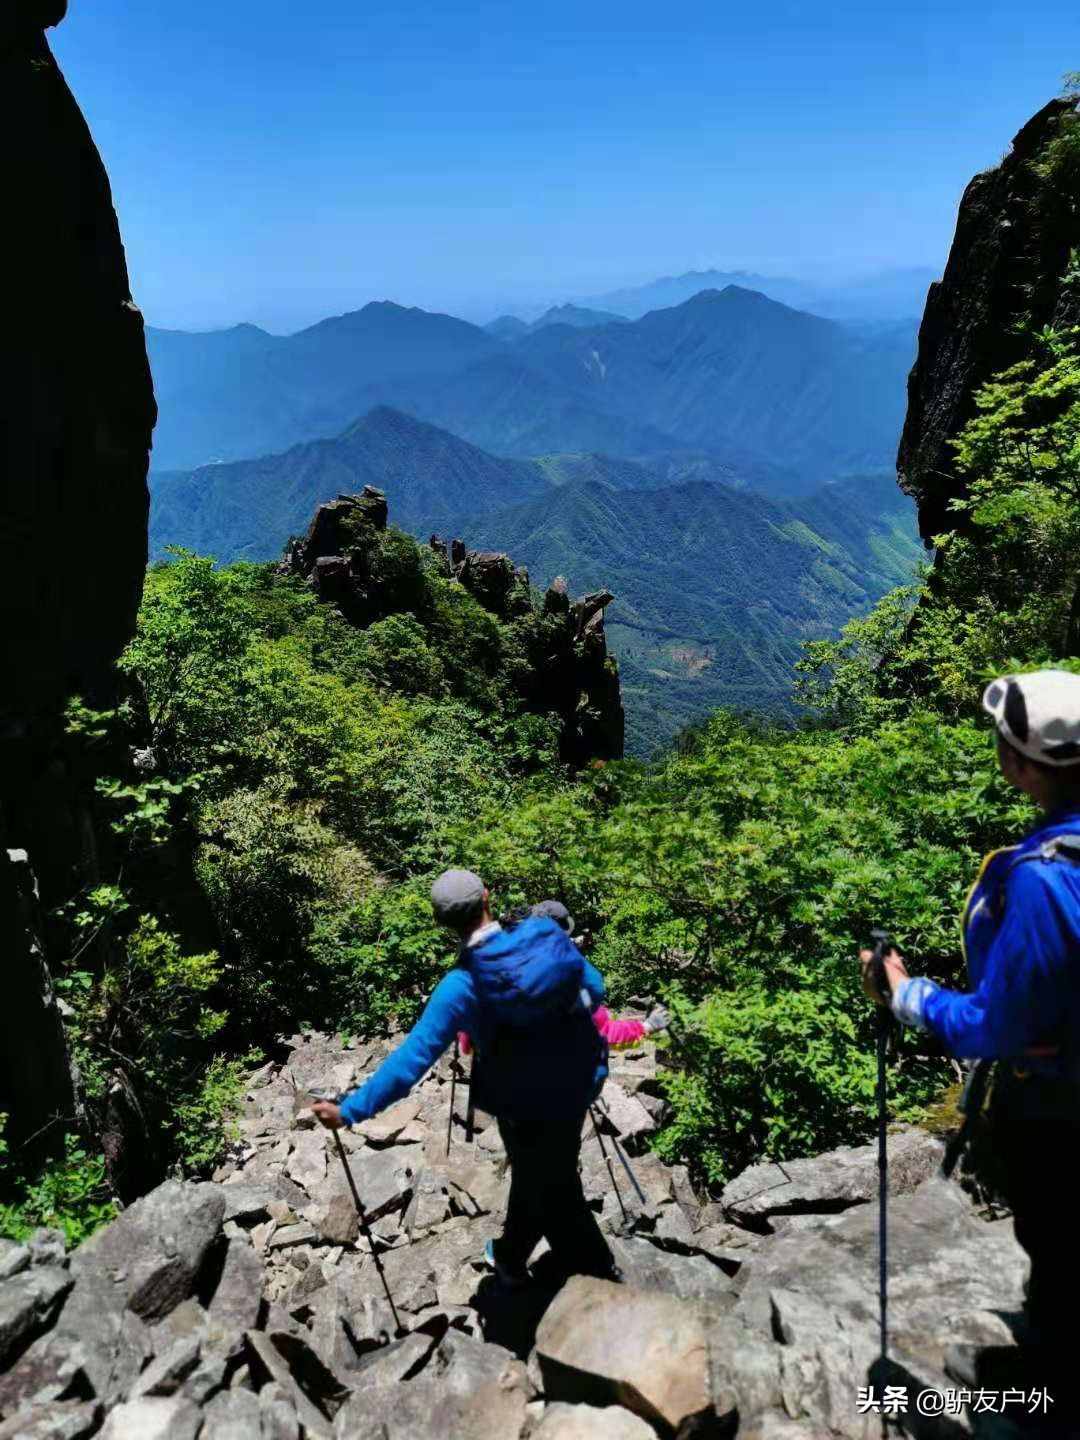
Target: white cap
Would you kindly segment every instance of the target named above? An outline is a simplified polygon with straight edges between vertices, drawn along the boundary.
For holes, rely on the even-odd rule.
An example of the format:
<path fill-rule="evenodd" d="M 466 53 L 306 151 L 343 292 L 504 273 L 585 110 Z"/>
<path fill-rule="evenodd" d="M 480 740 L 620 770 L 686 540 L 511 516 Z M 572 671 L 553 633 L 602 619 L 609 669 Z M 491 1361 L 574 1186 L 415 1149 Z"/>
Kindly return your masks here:
<path fill-rule="evenodd" d="M 988 684 L 983 696 L 983 708 L 993 717 L 999 734 L 1018 751 L 1031 760 L 1052 766 L 1063 767 L 1080 763 L 1080 675 L 1056 669 L 1048 669 L 1002 677 Z"/>

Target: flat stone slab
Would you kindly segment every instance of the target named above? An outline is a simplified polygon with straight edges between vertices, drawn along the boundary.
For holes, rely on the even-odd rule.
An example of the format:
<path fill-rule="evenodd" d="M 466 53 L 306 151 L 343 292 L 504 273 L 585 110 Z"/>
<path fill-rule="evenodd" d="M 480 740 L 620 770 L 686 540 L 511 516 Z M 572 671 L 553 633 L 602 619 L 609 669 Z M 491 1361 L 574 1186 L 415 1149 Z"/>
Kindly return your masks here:
<path fill-rule="evenodd" d="M 877 1145 L 841 1148 L 816 1157 L 780 1162 L 761 1162 L 746 1169 L 727 1185 L 721 1195 L 721 1205 L 728 1217 L 740 1224 L 765 1228 L 772 1216 L 817 1211 L 836 1211 L 875 1199 L 878 1189 Z M 938 1170 L 945 1149 L 939 1140 L 916 1127 L 893 1132 L 889 1137 L 889 1194 L 900 1195 L 909 1193 Z"/>

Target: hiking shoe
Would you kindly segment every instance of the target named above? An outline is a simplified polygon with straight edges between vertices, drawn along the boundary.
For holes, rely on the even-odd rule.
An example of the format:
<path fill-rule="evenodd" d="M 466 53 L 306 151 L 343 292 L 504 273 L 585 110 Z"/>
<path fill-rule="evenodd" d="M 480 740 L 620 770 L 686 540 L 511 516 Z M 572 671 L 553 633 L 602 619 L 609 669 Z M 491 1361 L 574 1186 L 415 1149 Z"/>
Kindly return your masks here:
<path fill-rule="evenodd" d="M 494 1250 L 494 1241 L 489 1239 L 485 1245 L 483 1254 L 484 1262 L 493 1272 L 497 1283 L 503 1288 L 509 1290 L 519 1289 L 528 1284 L 531 1278 L 527 1268 L 516 1270 L 504 1265 L 497 1261 Z"/>

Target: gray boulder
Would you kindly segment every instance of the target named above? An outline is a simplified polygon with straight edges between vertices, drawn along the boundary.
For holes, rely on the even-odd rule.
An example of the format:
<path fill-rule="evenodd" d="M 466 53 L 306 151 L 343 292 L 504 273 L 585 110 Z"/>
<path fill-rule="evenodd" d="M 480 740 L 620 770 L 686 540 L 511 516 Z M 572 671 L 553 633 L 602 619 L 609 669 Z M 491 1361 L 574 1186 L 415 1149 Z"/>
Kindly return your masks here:
<path fill-rule="evenodd" d="M 95 1431 L 99 1422 L 101 1407 L 95 1402 L 75 1402 L 66 1403 L 54 1402 L 38 1405 L 22 1410 L 0 1426 L 0 1440 L 81 1440 Z"/>
<path fill-rule="evenodd" d="M 7 1239 L 0 1238 L 0 1283 L 14 1276 L 29 1267 L 31 1260 L 31 1253 L 28 1247 Z"/>
<path fill-rule="evenodd" d="M 301 1440 L 299 1419 L 291 1399 L 279 1385 L 271 1382 L 263 1386 L 258 1396 L 261 1412 L 261 1433 L 265 1440 Z"/>
<path fill-rule="evenodd" d="M 263 1268 L 260 1258 L 246 1240 L 233 1239 L 228 1242 L 220 1276 L 208 1306 L 208 1344 L 232 1350 L 239 1343 L 244 1332 L 257 1326 L 263 1307 Z"/>
<path fill-rule="evenodd" d="M 166 1351 L 155 1358 L 139 1376 L 131 1391 L 131 1398 L 173 1395 L 179 1390 L 183 1382 L 196 1368 L 200 1360 L 201 1345 L 198 1337 L 192 1336 L 175 1341 Z"/>
<path fill-rule="evenodd" d="M 194 1403 L 183 1397 L 144 1398 L 118 1405 L 110 1411 L 100 1434 L 101 1440 L 195 1440 L 202 1424 L 201 1413 Z"/>
<path fill-rule="evenodd" d="M 851 1385 L 867 1384 L 867 1372 L 877 1357 L 878 1306 L 876 1253 L 877 1208 L 859 1205 L 827 1226 L 773 1238 L 738 1277 L 739 1298 L 731 1318 L 716 1320 L 711 1340 L 716 1367 L 737 1397 L 740 1416 L 757 1425 L 770 1406 L 805 1425 L 853 1440 L 871 1440 L 880 1430 L 880 1416 L 856 1414 L 850 1402 Z M 960 1188 L 936 1177 L 890 1204 L 890 1355 L 918 1388 L 946 1390 L 945 1360 L 947 1347 L 954 1341 L 1009 1343 L 1007 1317 L 1020 1311 L 1026 1262 L 1006 1220 L 992 1223 L 981 1220 Z M 958 1417 L 951 1434 L 970 1433 Z M 759 1338 L 757 1347 L 746 1342 L 746 1331 Z"/>
<path fill-rule="evenodd" d="M 279 1197 L 276 1187 L 269 1183 L 244 1183 L 239 1182 L 222 1185 L 224 1204 L 224 1221 L 234 1220 L 244 1225 L 249 1225 L 268 1219 L 270 1205 Z"/>
<path fill-rule="evenodd" d="M 67 1258 L 67 1246 L 66 1237 L 63 1231 L 54 1227 L 38 1227 L 32 1232 L 27 1244 L 34 1265 L 65 1265 Z"/>
<path fill-rule="evenodd" d="M 327 1367 L 311 1347 L 300 1337 L 281 1332 L 265 1333 L 250 1330 L 245 1337 L 251 1375 L 260 1386 L 268 1382 L 276 1384 L 292 1405 L 307 1434 L 313 1437 L 330 1437 L 333 1432 L 332 1417 L 349 1395 L 349 1389 Z"/>
<path fill-rule="evenodd" d="M 334 1434 L 341 1440 L 375 1440 L 378 1436 L 388 1440 L 519 1440 L 526 1428 L 531 1387 L 523 1364 L 502 1348 L 450 1331 L 435 1349 L 418 1377 L 372 1387 L 360 1383 L 353 1397 L 338 1414 Z"/>
<path fill-rule="evenodd" d="M 254 1392 L 241 1388 L 225 1390 L 215 1396 L 206 1407 L 203 1435 L 210 1440 L 260 1440 L 264 1432 L 264 1411 L 259 1398 Z"/>
<path fill-rule="evenodd" d="M 0 1284 L 0 1366 L 4 1366 L 31 1338 L 51 1323 L 73 1284 L 72 1278 L 66 1271 L 47 1267 L 23 1268 L 11 1278 Z"/>
<path fill-rule="evenodd" d="M 633 1411 L 664 1435 L 689 1435 L 713 1415 L 706 1330 L 696 1307 L 671 1297 L 578 1275 L 565 1285 L 542 1319 L 536 1335 L 536 1352 L 547 1398 L 600 1405 L 615 1403 Z"/>
<path fill-rule="evenodd" d="M 646 1239 L 613 1237 L 609 1244 L 626 1281 L 636 1289 L 659 1292 L 682 1300 L 707 1301 L 715 1309 L 727 1309 L 735 1302 L 736 1292 L 734 1280 L 723 1268 L 702 1254 L 684 1254 L 666 1250 Z"/>
<path fill-rule="evenodd" d="M 836 1212 L 874 1199 L 878 1189 L 877 1144 L 838 1149 L 816 1157 L 782 1162 L 765 1161 L 749 1167 L 732 1180 L 721 1194 L 721 1205 L 730 1219 L 753 1228 L 768 1229 L 773 1217 L 811 1212 Z M 940 1141 L 922 1130 L 910 1128 L 894 1132 L 889 1138 L 889 1187 L 892 1195 L 908 1194 L 937 1171 L 944 1151 Z"/>
<path fill-rule="evenodd" d="M 601 1115 L 624 1141 L 631 1141 L 649 1134 L 656 1128 L 653 1117 L 637 1097 L 628 1093 L 621 1085 L 610 1079 L 605 1082 L 598 1104 L 598 1109 Z"/>
<path fill-rule="evenodd" d="M 80 1282 L 85 1278 L 100 1287 L 110 1281 L 116 1300 L 150 1323 L 160 1319 L 193 1293 L 206 1253 L 222 1229 L 225 1205 L 220 1186 L 168 1181 L 130 1206 L 116 1220 L 85 1242 L 71 1257 L 71 1274 Z"/>
<path fill-rule="evenodd" d="M 531 1440 L 655 1440 L 656 1431 L 639 1417 L 619 1406 L 598 1407 L 584 1404 L 577 1405 L 558 1402 L 546 1407 L 541 1423 L 532 1433 Z"/>

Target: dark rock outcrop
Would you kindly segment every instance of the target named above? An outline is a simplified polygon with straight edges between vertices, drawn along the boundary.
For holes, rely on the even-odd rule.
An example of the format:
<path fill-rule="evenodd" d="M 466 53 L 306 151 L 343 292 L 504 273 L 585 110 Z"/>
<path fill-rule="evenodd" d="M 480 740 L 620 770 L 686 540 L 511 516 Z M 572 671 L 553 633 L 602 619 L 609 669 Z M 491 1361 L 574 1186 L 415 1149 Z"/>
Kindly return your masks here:
<path fill-rule="evenodd" d="M 147 556 L 148 454 L 156 413 L 140 314 L 132 303 L 125 258 L 107 176 L 83 118 L 51 54 L 42 29 L 63 18 L 63 0 L 8 0 L 0 17 L 0 126 L 9 138 L 4 195 L 8 296 L 5 314 L 4 419 L 0 431 L 0 854 L 22 851 L 20 870 L 34 873 L 45 915 L 98 877 L 103 833 L 93 814 L 94 768 L 83 763 L 64 735 L 63 709 L 73 694 L 102 709 L 116 700 L 115 659 L 132 634 Z M 29 923 L 28 886 L 7 864 L 0 879 L 0 944 L 20 1001 L 7 1007 L 0 1049 L 0 1111 L 10 1111 L 11 1134 L 24 1139 L 73 1114 L 73 1088 L 50 996 L 42 986 L 40 938 Z M 39 1092 L 24 1083 L 34 1073 L 48 1077 Z M 43 1133 L 63 1136 L 55 1124 Z"/>
<path fill-rule="evenodd" d="M 531 711 L 559 715 L 561 759 L 574 766 L 623 756 L 625 724 L 617 663 L 607 650 L 603 613 L 614 597 L 605 589 L 571 602 L 564 579 L 556 579 L 539 603 L 530 588 L 528 573 L 504 553 L 469 550 L 461 540 L 431 536 L 428 549 L 438 575 L 458 582 L 478 603 L 504 623 L 520 625 L 530 663 L 517 680 L 522 700 Z M 361 628 L 385 614 L 408 605 L 408 592 L 390 593 L 396 582 L 381 562 L 380 539 L 388 525 L 386 496 L 367 485 L 359 495 L 342 495 L 318 508 L 305 537 L 289 544 L 281 565 L 281 573 L 303 575 L 319 597 Z"/>
<path fill-rule="evenodd" d="M 1076 101 L 1061 98 L 1048 104 L 1021 129 L 1002 163 L 972 179 L 961 202 L 953 244 L 942 280 L 931 286 L 920 331 L 918 357 L 909 379 L 907 415 L 897 460 L 901 486 L 918 501 L 921 533 L 925 539 L 957 525 L 957 515 L 949 511 L 949 502 L 963 493 L 950 443 L 974 412 L 974 392 L 991 376 L 1031 354 L 1033 333 L 1048 325 L 1063 328 L 1080 323 L 1080 286 L 1062 284 L 1073 250 L 1080 245 L 1080 199 L 1076 177 L 1046 174 L 1047 149 L 1076 114 Z"/>

